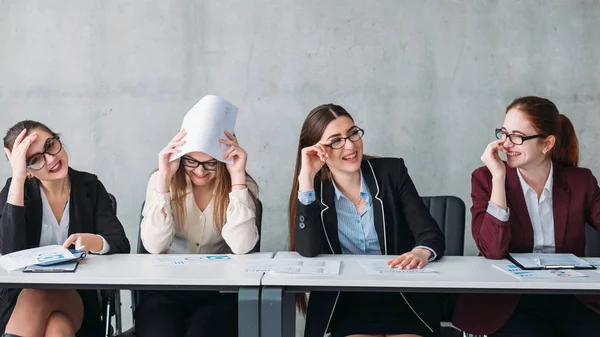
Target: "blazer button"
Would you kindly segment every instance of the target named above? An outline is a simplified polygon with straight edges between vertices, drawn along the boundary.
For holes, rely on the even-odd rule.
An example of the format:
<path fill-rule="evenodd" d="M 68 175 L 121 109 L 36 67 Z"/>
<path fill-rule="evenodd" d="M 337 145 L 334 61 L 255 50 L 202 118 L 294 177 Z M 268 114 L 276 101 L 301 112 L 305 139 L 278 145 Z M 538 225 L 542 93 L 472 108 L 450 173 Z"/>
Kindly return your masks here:
<path fill-rule="evenodd" d="M 299 221 L 302 222 L 304 222 L 305 219 L 303 215 L 300 215 L 299 217 Z"/>
<path fill-rule="evenodd" d="M 199 243 L 196 243 L 196 246 L 199 247 Z"/>
<path fill-rule="evenodd" d="M 300 224 L 299 222 L 299 227 L 302 229 L 306 228 L 305 227 L 305 223 L 301 222 Z"/>

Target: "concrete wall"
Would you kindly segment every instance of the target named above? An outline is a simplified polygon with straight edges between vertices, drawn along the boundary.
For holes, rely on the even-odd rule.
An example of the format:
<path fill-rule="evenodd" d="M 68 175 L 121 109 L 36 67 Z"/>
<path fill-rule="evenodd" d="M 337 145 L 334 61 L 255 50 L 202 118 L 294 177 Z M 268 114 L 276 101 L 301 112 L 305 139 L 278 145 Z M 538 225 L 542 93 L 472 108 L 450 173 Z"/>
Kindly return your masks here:
<path fill-rule="evenodd" d="M 249 154 L 249 172 L 258 180 L 265 209 L 263 224 L 263 250 L 285 250 L 287 229 L 286 211 L 299 129 L 305 116 L 317 104 L 333 102 L 343 105 L 366 131 L 365 148 L 369 154 L 404 157 L 421 195 L 459 195 L 470 208 L 470 172 L 481 164 L 479 158 L 487 143 L 493 139 L 493 129 L 502 123 L 504 107 L 517 95 L 549 96 L 574 123 L 581 143 L 582 164 L 599 175 L 600 128 L 600 3 L 596 1 L 354 1 L 273 0 L 141 1 L 110 0 L 98 1 L 66 0 L 54 1 L 0 0 L 0 131 L 25 118 L 43 121 L 62 134 L 70 150 L 72 167 L 96 173 L 119 201 L 119 215 L 132 242 L 136 240 L 139 214 L 147 179 L 157 164 L 157 153 L 177 131 L 185 112 L 202 96 L 213 93 L 225 96 L 240 108 L 236 132 Z M 0 164 L 0 178 L 11 176 L 8 162 Z M 469 232 L 467 236 L 467 254 L 477 253 Z"/>

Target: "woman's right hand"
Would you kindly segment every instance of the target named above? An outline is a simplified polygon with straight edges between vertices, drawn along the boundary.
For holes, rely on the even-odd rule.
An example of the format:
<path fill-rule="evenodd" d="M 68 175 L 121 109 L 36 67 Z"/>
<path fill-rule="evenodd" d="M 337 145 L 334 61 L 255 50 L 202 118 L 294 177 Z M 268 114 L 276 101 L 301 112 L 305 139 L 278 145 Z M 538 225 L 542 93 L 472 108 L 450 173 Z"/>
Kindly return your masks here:
<path fill-rule="evenodd" d="M 182 130 L 178 133 L 177 133 L 164 149 L 159 152 L 158 157 L 158 173 L 160 178 L 157 183 L 157 190 L 161 193 L 168 193 L 171 181 L 180 164 L 180 160 L 176 160 L 171 162 L 169 161 L 172 154 L 179 153 L 180 151 L 177 147 L 182 146 L 186 141 L 182 139 L 186 136 L 186 130 Z"/>
<path fill-rule="evenodd" d="M 37 133 L 34 132 L 26 137 L 27 130 L 25 128 L 16 138 L 12 149 L 4 148 L 4 150 L 10 162 L 13 171 L 12 176 L 14 180 L 20 180 L 24 181 L 27 176 L 26 165 L 26 154 L 30 146 L 37 138 Z"/>
<path fill-rule="evenodd" d="M 506 173 L 506 169 L 505 165 L 499 155 L 499 151 L 507 153 L 503 146 L 503 140 L 497 140 L 489 143 L 481 157 L 481 160 L 489 170 L 491 172 L 492 176 L 497 178 L 501 177 L 505 177 Z"/>
<path fill-rule="evenodd" d="M 327 143 L 319 142 L 317 144 L 302 149 L 301 154 L 301 167 L 299 176 L 300 190 L 303 191 L 312 189 L 312 186 L 314 178 L 321 168 L 325 165 L 326 161 L 329 157 L 326 148 Z"/>

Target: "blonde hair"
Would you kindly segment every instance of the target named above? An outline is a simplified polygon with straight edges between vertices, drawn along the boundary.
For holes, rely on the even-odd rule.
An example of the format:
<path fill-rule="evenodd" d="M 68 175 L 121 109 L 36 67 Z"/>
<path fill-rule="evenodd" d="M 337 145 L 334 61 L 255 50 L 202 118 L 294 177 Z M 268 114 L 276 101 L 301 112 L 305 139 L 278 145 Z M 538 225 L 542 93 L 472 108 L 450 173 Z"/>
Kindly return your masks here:
<path fill-rule="evenodd" d="M 214 189 L 213 206 L 214 204 L 213 216 L 216 227 L 219 234 L 227 220 L 226 213 L 230 201 L 229 194 L 231 191 L 231 177 L 224 163 L 218 161 L 217 166 Z M 180 165 L 173 178 L 170 186 L 171 196 L 171 200 L 175 207 L 174 214 L 175 222 L 179 229 L 182 231 L 186 216 L 185 199 L 190 192 L 187 185 L 192 183 L 188 180 L 184 165 Z M 257 210 L 258 208 L 258 198 L 256 192 L 249 188 L 249 192 Z M 246 181 L 257 187 L 257 185 L 253 178 L 246 172 Z"/>

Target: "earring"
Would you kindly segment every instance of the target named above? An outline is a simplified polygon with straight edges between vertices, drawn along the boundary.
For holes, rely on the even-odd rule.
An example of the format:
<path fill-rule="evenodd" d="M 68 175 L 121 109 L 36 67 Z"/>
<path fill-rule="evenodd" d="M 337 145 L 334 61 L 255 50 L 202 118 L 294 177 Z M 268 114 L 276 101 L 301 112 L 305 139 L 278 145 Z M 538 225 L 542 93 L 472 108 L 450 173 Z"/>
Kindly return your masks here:
<path fill-rule="evenodd" d="M 545 150 L 542 151 L 545 156 L 547 152 L 546 150 Z"/>

